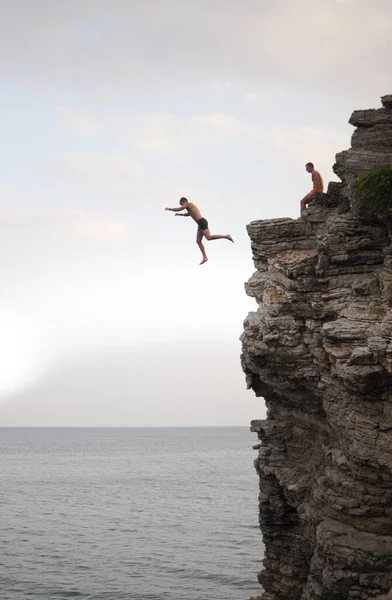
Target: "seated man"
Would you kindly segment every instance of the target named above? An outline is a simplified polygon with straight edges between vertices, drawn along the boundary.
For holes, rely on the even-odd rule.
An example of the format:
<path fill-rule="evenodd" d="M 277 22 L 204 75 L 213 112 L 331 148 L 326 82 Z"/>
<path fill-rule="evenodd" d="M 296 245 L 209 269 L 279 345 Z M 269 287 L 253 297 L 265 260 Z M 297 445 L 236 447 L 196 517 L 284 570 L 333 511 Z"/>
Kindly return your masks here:
<path fill-rule="evenodd" d="M 307 204 L 312 198 L 316 193 L 323 193 L 323 181 L 321 176 L 319 172 L 315 170 L 312 162 L 308 162 L 305 166 L 307 172 L 311 173 L 312 177 L 313 187 L 311 191 L 307 193 L 303 199 L 302 199 L 300 204 L 301 210 L 301 216 L 303 210 L 306 209 Z"/>

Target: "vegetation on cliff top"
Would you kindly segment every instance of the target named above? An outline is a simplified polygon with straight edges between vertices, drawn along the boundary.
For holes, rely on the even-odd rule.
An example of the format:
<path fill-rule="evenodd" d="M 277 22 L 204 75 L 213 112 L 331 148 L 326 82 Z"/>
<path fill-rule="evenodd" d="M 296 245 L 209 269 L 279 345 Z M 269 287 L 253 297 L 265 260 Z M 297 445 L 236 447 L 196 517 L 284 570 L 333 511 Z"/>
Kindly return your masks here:
<path fill-rule="evenodd" d="M 352 183 L 350 187 L 352 206 L 353 211 L 360 216 L 367 218 L 371 218 L 385 221 L 392 221 L 392 165 L 385 165 L 368 172 L 360 173 Z"/>

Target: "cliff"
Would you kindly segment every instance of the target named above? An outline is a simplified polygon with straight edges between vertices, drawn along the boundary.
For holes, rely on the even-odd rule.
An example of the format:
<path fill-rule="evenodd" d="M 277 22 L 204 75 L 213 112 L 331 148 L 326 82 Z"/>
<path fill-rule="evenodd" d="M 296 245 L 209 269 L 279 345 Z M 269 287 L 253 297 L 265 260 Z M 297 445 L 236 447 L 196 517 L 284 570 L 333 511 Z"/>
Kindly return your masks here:
<path fill-rule="evenodd" d="M 390 232 L 385 224 L 361 220 L 349 211 L 341 215 L 342 202 L 348 194 L 348 185 L 359 172 L 392 163 L 392 96 L 383 96 L 383 109 L 355 111 L 349 122 L 356 126 L 350 149 L 337 155 L 334 169 L 343 183 L 331 183 L 326 194 L 313 203 L 302 218 L 253 221 L 248 228 L 256 271 L 245 286 L 247 294 L 255 298 L 259 308 L 248 315 L 244 323 L 242 363 L 248 386 L 267 403 L 267 420 L 252 422 L 251 430 L 257 433 L 260 440 L 255 466 L 260 480 L 259 519 L 265 545 L 264 568 L 258 577 L 264 591 L 263 600 L 328 600 L 365 599 L 388 593 L 392 586 L 392 245 Z"/>

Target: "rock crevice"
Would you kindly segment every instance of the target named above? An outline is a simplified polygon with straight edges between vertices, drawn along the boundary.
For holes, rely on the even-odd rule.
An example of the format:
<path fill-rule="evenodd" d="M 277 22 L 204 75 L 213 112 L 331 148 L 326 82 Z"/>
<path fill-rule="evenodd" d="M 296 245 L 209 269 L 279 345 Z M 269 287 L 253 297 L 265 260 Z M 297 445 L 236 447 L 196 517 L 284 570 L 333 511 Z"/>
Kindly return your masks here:
<path fill-rule="evenodd" d="M 244 323 L 242 362 L 248 387 L 266 400 L 267 420 L 252 422 L 251 430 L 258 434 L 260 445 L 255 465 L 260 479 L 259 516 L 265 547 L 264 568 L 259 575 L 266 600 L 341 600 L 355 597 L 361 600 L 387 593 L 392 587 L 392 246 L 390 232 L 385 224 L 364 221 L 350 212 L 339 214 L 339 204 L 348 193 L 348 186 L 357 173 L 392 162 L 392 96 L 384 96 L 382 109 L 354 112 L 350 120 L 357 128 L 353 135 L 352 148 L 337 155 L 335 169 L 343 182 L 330 184 L 328 192 L 314 202 L 303 218 L 254 221 L 248 228 L 256 271 L 246 285 L 246 293 L 256 299 L 258 309 L 248 315 Z"/>

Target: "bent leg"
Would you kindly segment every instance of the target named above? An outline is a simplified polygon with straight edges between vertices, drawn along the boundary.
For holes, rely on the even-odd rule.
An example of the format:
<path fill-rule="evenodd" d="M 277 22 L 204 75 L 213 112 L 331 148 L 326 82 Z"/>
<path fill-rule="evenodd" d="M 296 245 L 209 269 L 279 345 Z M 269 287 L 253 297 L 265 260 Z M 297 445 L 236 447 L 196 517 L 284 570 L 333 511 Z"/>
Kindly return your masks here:
<path fill-rule="evenodd" d="M 302 199 L 300 204 L 301 212 L 310 207 L 308 205 L 313 201 L 319 196 L 319 193 L 316 191 L 312 193 L 310 193 Z"/>
<path fill-rule="evenodd" d="M 221 235 L 222 234 L 211 235 L 209 229 L 205 229 L 204 231 L 203 229 L 202 235 L 204 235 L 208 241 L 220 239 L 227 239 L 233 242 L 233 240 L 230 235 L 231 234 Z"/>
<path fill-rule="evenodd" d="M 197 235 L 196 242 L 198 245 L 202 253 L 203 258 L 200 264 L 200 265 L 203 264 L 208 261 L 203 243 L 202 244 L 203 232 L 199 231 L 198 230 Z"/>

